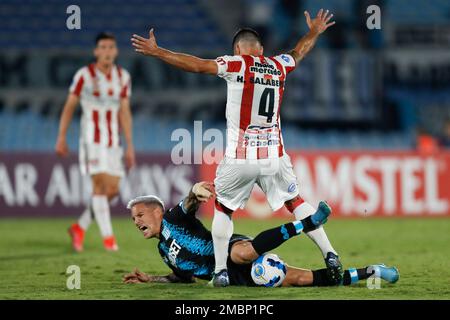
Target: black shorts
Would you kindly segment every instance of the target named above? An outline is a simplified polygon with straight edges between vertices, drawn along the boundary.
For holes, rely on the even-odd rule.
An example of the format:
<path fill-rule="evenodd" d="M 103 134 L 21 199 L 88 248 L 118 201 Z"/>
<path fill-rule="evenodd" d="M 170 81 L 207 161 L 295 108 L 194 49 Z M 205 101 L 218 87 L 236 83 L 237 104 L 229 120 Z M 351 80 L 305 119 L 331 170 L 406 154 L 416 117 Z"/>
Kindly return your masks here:
<path fill-rule="evenodd" d="M 227 262 L 228 273 L 230 281 L 230 285 L 239 286 L 256 286 L 251 276 L 251 272 L 252 264 L 238 264 L 234 263 L 231 259 L 231 251 L 233 244 L 239 241 L 248 240 L 253 240 L 246 236 L 237 234 L 233 234 L 230 240 L 228 252 L 229 256 Z"/>

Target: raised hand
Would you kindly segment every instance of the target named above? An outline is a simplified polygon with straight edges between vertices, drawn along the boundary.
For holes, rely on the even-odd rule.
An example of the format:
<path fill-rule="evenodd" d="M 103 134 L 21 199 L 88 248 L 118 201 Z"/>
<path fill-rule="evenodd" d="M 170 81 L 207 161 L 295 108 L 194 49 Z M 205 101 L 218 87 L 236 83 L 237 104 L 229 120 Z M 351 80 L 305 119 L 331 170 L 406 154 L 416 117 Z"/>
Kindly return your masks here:
<path fill-rule="evenodd" d="M 200 202 L 206 202 L 210 199 L 215 196 L 214 186 L 209 182 L 201 181 L 203 182 L 196 183 L 193 187 L 192 191 Z"/>
<path fill-rule="evenodd" d="M 152 56 L 156 55 L 158 48 L 154 34 L 154 29 L 152 28 L 149 32 L 149 38 L 147 39 L 135 34 L 134 33 L 131 39 L 132 44 L 135 48 L 135 51 L 140 53 L 144 55 Z"/>
<path fill-rule="evenodd" d="M 310 14 L 309 16 L 308 10 L 304 12 L 306 19 L 307 24 L 312 33 L 320 34 L 324 32 L 327 28 L 335 24 L 335 21 L 329 22 L 333 16 L 333 14 L 329 14 L 329 10 L 324 11 L 323 9 L 320 9 L 315 19 L 311 19 Z"/>

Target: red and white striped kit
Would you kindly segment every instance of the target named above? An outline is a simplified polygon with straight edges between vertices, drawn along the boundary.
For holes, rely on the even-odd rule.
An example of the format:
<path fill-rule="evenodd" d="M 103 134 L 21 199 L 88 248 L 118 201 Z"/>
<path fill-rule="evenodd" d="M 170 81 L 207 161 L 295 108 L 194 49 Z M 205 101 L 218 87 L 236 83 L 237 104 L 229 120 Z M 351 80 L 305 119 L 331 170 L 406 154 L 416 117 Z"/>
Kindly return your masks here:
<path fill-rule="evenodd" d="M 72 84 L 70 88 L 70 92 L 80 97 L 80 101 L 83 111 L 82 115 L 80 133 L 80 141 L 84 143 L 110 147 L 116 147 L 120 145 L 118 112 L 120 108 L 120 99 L 129 97 L 131 93 L 131 79 L 129 73 L 124 69 L 115 65 L 109 74 L 105 74 L 99 71 L 93 63 L 78 70 L 74 77 Z"/>
<path fill-rule="evenodd" d="M 274 57 L 254 56 L 223 56 L 216 59 L 218 67 L 218 76 L 224 78 L 227 82 L 227 104 L 226 108 L 227 130 L 227 141 L 226 156 L 231 158 L 244 159 L 269 159 L 283 157 L 284 151 L 280 120 L 280 108 L 282 100 L 286 75 L 295 68 L 295 61 L 290 54 L 282 54 Z"/>

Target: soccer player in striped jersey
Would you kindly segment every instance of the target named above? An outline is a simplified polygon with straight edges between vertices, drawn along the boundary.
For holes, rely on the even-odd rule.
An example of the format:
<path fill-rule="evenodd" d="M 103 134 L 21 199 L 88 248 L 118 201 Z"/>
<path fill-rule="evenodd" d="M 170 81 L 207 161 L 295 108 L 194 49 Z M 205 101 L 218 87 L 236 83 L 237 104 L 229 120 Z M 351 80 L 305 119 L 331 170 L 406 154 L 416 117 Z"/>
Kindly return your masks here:
<path fill-rule="evenodd" d="M 234 228 L 231 215 L 236 209 L 244 207 L 255 184 L 259 185 L 266 195 L 271 208 L 275 211 L 284 206 L 295 215 L 296 220 L 301 220 L 312 214 L 317 210 L 299 196 L 297 179 L 292 169 L 291 160 L 285 151 L 281 132 L 280 111 L 287 75 L 294 70 L 305 56 L 314 46 L 320 34 L 335 23 L 330 21 L 333 15 L 321 9 L 313 20 L 305 10 L 306 21 L 310 31 L 299 40 L 293 50 L 274 56 L 264 56 L 262 42 L 257 33 L 251 29 L 241 29 L 235 35 L 232 43 L 234 52 L 232 56 L 225 55 L 213 60 L 203 59 L 189 55 L 170 51 L 158 46 L 152 28 L 147 39 L 134 34 L 131 40 L 136 51 L 142 54 L 155 57 L 167 63 L 186 71 L 216 75 L 226 80 L 228 89 L 226 110 L 227 128 L 227 144 L 224 158 L 217 168 L 216 177 L 214 182 L 217 194 L 212 230 L 215 255 L 215 275 L 213 282 L 215 286 L 227 286 L 229 282 L 226 263 L 228 255 L 228 244 Z M 323 228 L 320 227 L 306 234 L 320 247 L 330 277 L 338 283 L 342 280 L 343 272 L 342 265 Z"/>
<path fill-rule="evenodd" d="M 107 33 L 101 33 L 96 37 L 94 53 L 96 62 L 83 67 L 76 72 L 60 119 L 59 132 L 55 148 L 56 152 L 59 156 L 67 156 L 69 151 L 66 139 L 66 134 L 75 109 L 80 101 L 82 112 L 79 145 L 79 163 L 81 172 L 90 176 L 92 183 L 92 197 L 89 204 L 80 217 L 78 221 L 69 228 L 73 249 L 78 252 L 83 250 L 83 244 L 84 236 L 94 217 L 98 225 L 102 236 L 105 249 L 109 251 L 115 251 L 119 249 L 113 233 L 109 202 L 118 195 L 120 178 L 124 176 L 124 170 L 122 159 L 124 155 L 128 168 L 135 165 L 135 155 L 132 137 L 132 117 L 130 109 L 131 81 L 130 74 L 124 69 L 114 63 L 118 53 L 118 49 L 114 35 Z M 122 128 L 126 143 L 125 155 L 120 139 L 120 132 Z"/>
<path fill-rule="evenodd" d="M 149 282 L 172 283 L 187 283 L 194 282 L 196 278 L 210 281 L 214 273 L 214 255 L 212 234 L 201 222 L 196 216 L 200 203 L 208 201 L 214 197 L 214 188 L 210 182 L 199 182 L 194 185 L 186 198 L 173 208 L 166 210 L 163 201 L 158 197 L 153 195 L 137 197 L 129 202 L 127 207 L 131 210 L 131 215 L 134 223 L 145 239 L 155 238 L 159 240 L 158 245 L 158 251 L 163 260 L 172 271 L 170 275 L 162 276 L 149 275 L 136 269 L 123 277 L 123 283 L 144 283 Z M 331 212 L 324 203 L 320 203 L 317 211 L 312 215 L 300 221 L 295 221 L 261 232 L 253 239 L 243 235 L 233 234 L 229 241 L 227 265 L 231 285 L 256 286 L 251 275 L 252 262 L 261 255 L 276 248 L 291 238 L 316 229 L 326 222 Z M 282 283 L 283 286 L 329 286 L 336 285 L 335 280 L 330 278 L 326 269 L 312 270 L 302 269 L 287 265 L 286 276 Z M 362 268 L 352 268 L 345 270 L 343 278 L 339 284 L 349 285 L 374 275 L 394 284 L 399 278 L 398 270 L 394 267 L 387 267 L 383 265 L 372 265 Z"/>

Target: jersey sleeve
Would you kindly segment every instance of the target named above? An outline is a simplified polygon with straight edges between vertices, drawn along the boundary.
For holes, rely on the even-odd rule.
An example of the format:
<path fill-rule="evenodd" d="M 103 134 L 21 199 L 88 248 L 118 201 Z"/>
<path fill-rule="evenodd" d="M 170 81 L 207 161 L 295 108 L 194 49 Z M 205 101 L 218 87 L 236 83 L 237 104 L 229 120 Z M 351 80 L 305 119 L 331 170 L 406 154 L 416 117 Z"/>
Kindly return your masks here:
<path fill-rule="evenodd" d="M 131 96 L 131 77 L 129 73 L 125 70 L 124 71 L 124 83 L 121 90 L 120 97 L 123 98 L 130 98 Z"/>
<path fill-rule="evenodd" d="M 172 223 L 177 223 L 175 224 L 181 223 L 187 219 L 188 219 L 193 216 L 195 216 L 195 213 L 189 212 L 183 207 L 183 200 L 182 200 L 175 206 L 167 211 L 166 216 L 167 214 L 166 218 Z"/>
<path fill-rule="evenodd" d="M 286 70 L 286 74 L 288 74 L 295 69 L 296 65 L 296 63 L 295 59 L 291 55 L 287 53 L 283 53 L 274 57 L 285 69 Z"/>
<path fill-rule="evenodd" d="M 166 211 L 164 215 L 165 219 L 169 222 L 176 225 L 186 226 L 186 223 L 195 223 L 196 221 L 200 221 L 196 216 L 197 211 L 193 209 L 189 210 L 186 210 L 183 205 L 183 200 L 177 204 L 177 205 L 170 209 Z"/>
<path fill-rule="evenodd" d="M 76 96 L 80 96 L 84 87 L 85 87 L 85 78 L 84 74 L 83 69 L 81 69 L 77 71 L 73 78 L 72 83 L 69 89 L 69 92 L 76 95 Z"/>
<path fill-rule="evenodd" d="M 215 63 L 216 62 L 218 67 L 218 71 L 217 75 L 222 78 L 227 79 L 229 79 L 233 74 L 234 73 L 238 73 L 240 72 L 243 65 L 242 59 L 237 56 L 222 56 L 217 58 L 216 57 Z"/>

